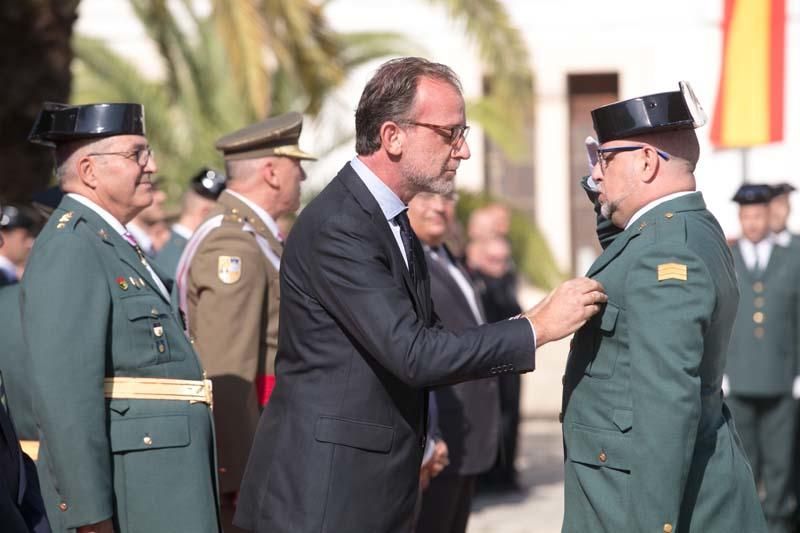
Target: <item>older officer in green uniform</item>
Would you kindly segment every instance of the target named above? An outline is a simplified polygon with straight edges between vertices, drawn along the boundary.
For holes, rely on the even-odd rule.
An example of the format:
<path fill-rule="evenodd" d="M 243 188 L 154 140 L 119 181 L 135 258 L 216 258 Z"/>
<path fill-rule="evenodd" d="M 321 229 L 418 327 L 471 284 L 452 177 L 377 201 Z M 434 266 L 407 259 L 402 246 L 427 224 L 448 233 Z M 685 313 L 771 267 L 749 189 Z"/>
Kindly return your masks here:
<path fill-rule="evenodd" d="M 188 243 L 178 268 L 178 281 L 182 308 L 188 317 L 189 331 L 196 341 L 195 347 L 214 384 L 217 401 L 214 412 L 218 438 L 217 443 L 223 529 L 227 532 L 238 530 L 231 524 L 239 488 L 261 409 L 268 402 L 275 380 L 275 358 L 278 340 L 279 270 L 283 238 L 275 221 L 281 216 L 296 211 L 300 204 L 300 184 L 306 177 L 300 161 L 316 159 L 300 149 L 298 143 L 302 126 L 302 115 L 293 112 L 271 118 L 227 135 L 217 141 L 216 147 L 224 153 L 228 178 L 226 190 L 220 195 L 217 206 Z"/>
<path fill-rule="evenodd" d="M 208 216 L 213 209 L 219 196 L 225 187 L 226 176 L 218 171 L 205 167 L 192 177 L 189 186 L 182 198 L 182 206 L 179 220 L 171 227 L 169 240 L 156 253 L 154 261 L 158 266 L 172 278 L 176 275 L 177 267 L 181 255 L 188 241 L 196 229 Z"/>
<path fill-rule="evenodd" d="M 563 532 L 578 533 L 593 531 L 642 533 L 764 531 L 765 525 L 751 472 L 720 391 L 722 371 L 738 296 L 731 255 L 717 221 L 706 209 L 702 194 L 696 191 L 693 172 L 700 152 L 694 129 L 706 120 L 688 85 L 682 82 L 680 91 L 655 94 L 615 103 L 591 111 L 600 146 L 592 174 L 597 187 L 600 213 L 623 231 L 615 235 L 587 274 L 602 283 L 610 299 L 604 309 L 575 334 L 564 380 L 563 427 L 565 451 L 565 508 Z"/>
<path fill-rule="evenodd" d="M 796 420 L 796 393 L 800 391 L 798 358 L 800 354 L 800 266 L 795 249 L 775 245 L 769 223 L 772 189 L 767 185 L 743 185 L 732 199 L 740 204 L 739 215 L 743 235 L 732 247 L 741 298 L 735 322 L 725 371 L 729 387 L 728 401 L 756 478 L 764 483 L 765 493 L 763 506 L 770 532 L 789 532 L 796 505 L 792 483 L 792 474 Z"/>
<path fill-rule="evenodd" d="M 143 108 L 137 104 L 96 104 L 77 106 L 44 104 L 29 140 L 54 147 L 59 182 L 66 195 L 35 242 L 22 284 L 21 309 L 33 405 L 40 431 L 39 469 L 47 512 L 55 531 L 100 532 L 218 532 L 218 524 L 210 388 L 158 270 L 148 262 L 124 225 L 152 201 L 151 175 L 158 169 L 145 135 Z"/>

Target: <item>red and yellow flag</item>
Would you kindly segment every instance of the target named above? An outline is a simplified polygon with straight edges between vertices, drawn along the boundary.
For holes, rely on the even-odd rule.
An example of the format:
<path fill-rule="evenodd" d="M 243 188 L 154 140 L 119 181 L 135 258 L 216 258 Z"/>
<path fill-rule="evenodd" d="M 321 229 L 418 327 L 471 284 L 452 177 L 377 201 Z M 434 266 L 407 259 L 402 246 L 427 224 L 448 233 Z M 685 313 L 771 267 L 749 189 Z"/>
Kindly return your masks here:
<path fill-rule="evenodd" d="M 744 147 L 783 140 L 786 0 L 725 0 L 723 27 L 724 40 L 722 65 L 716 105 L 712 123 L 711 138 L 713 144 L 720 148 Z"/>

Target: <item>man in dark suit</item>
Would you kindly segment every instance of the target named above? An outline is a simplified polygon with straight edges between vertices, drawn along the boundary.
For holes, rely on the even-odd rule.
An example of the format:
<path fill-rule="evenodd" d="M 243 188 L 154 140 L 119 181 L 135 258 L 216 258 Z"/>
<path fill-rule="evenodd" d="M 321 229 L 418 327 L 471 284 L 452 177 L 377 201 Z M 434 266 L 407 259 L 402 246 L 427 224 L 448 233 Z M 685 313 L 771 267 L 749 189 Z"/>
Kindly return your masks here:
<path fill-rule="evenodd" d="M 533 369 L 535 347 L 571 333 L 597 311 L 605 298 L 601 284 L 585 279 L 568 281 L 538 306 L 519 318 L 456 333 L 440 330 L 430 297 L 430 280 L 421 245 L 412 232 L 404 209 L 417 192 L 450 193 L 460 161 L 468 158 L 464 104 L 459 81 L 448 67 L 418 58 L 402 58 L 385 63 L 366 86 L 356 113 L 356 156 L 300 214 L 282 256 L 279 346 L 276 365 L 276 388 L 260 420 L 244 476 L 234 523 L 240 527 L 266 532 L 407 532 L 411 527 L 426 431 L 427 387 Z"/>
<path fill-rule="evenodd" d="M 500 408 L 497 378 L 493 377 L 438 388 L 434 391 L 438 412 L 438 426 L 449 452 L 449 464 L 437 477 L 433 478 L 423 495 L 421 512 L 417 527 L 417 533 L 462 533 L 466 530 L 475 483 L 476 475 L 489 469 L 492 465 L 498 449 Z M 444 243 L 455 204 L 455 194 L 441 195 L 422 192 L 409 203 L 408 215 L 414 232 L 422 242 L 430 277 L 432 299 L 445 330 L 458 333 L 486 322 L 480 299 L 469 280 L 469 276 Z"/>

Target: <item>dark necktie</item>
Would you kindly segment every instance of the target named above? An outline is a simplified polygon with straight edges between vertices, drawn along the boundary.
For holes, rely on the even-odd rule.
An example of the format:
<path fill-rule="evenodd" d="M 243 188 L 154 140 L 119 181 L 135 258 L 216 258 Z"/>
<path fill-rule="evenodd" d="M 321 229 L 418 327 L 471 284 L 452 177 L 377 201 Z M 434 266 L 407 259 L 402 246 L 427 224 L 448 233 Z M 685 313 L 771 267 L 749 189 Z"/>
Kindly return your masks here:
<path fill-rule="evenodd" d="M 404 211 L 395 217 L 395 220 L 399 226 L 401 238 L 406 254 L 408 266 L 412 281 L 416 284 L 418 277 L 416 258 L 414 242 L 416 237 L 412 229 L 406 212 Z"/>

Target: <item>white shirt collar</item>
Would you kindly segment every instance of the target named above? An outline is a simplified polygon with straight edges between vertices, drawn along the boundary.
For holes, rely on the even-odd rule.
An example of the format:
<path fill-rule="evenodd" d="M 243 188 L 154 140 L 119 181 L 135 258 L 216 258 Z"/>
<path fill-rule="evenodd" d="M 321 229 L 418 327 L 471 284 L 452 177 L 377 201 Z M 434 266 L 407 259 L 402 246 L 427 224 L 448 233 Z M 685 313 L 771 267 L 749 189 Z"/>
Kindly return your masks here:
<path fill-rule="evenodd" d="M 126 225 L 127 230 L 131 233 L 141 248 L 147 255 L 151 255 L 155 252 L 154 245 L 152 240 L 143 227 L 131 222 Z"/>
<path fill-rule="evenodd" d="M 389 221 L 393 220 L 396 216 L 405 211 L 407 207 L 397 195 L 370 169 L 356 156 L 351 160 L 350 165 L 363 182 L 378 203 L 386 219 Z"/>
<path fill-rule="evenodd" d="M 0 254 L 0 268 L 6 275 L 9 278 L 13 281 L 17 281 L 17 272 L 16 267 L 12 261 L 6 257 Z"/>
<path fill-rule="evenodd" d="M 773 235 L 774 243 L 780 246 L 785 248 L 790 246 L 792 235 L 788 229 L 785 229 L 779 233 Z"/>
<path fill-rule="evenodd" d="M 241 194 L 226 188 L 227 192 L 243 202 L 255 212 L 264 223 L 276 239 L 281 240 L 280 232 L 276 222 L 266 211 L 251 200 Z"/>
<path fill-rule="evenodd" d="M 768 236 L 756 244 L 744 238 L 739 239 L 738 241 L 741 254 L 747 268 L 752 271 L 758 263 L 761 271 L 765 270 L 769 261 L 774 242 L 772 237 Z"/>
<path fill-rule="evenodd" d="M 625 228 L 626 230 L 643 215 L 647 212 L 661 204 L 673 199 L 691 194 L 697 191 L 682 191 L 680 192 L 672 193 L 670 194 L 652 201 L 641 208 L 632 216 Z"/>
<path fill-rule="evenodd" d="M 122 236 L 127 230 L 123 224 L 106 210 L 91 200 L 77 193 L 69 193 L 66 195 L 89 208 L 100 216 L 109 226 Z"/>
<path fill-rule="evenodd" d="M 181 224 L 177 223 L 173 224 L 171 228 L 173 232 L 184 238 L 188 240 L 192 236 L 193 232 L 187 227 Z"/>

